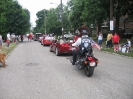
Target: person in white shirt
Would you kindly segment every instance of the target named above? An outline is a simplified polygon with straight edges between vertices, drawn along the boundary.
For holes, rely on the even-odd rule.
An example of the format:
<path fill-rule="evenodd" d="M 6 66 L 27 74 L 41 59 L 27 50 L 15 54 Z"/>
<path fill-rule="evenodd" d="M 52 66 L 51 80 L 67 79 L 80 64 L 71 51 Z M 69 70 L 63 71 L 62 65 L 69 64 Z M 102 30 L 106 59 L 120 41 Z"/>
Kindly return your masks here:
<path fill-rule="evenodd" d="M 131 42 L 128 38 L 126 43 L 125 44 L 127 52 L 128 51 L 130 50 L 131 46 Z"/>
<path fill-rule="evenodd" d="M 128 42 L 127 46 L 130 47 L 131 47 L 131 42 L 128 38 L 127 40 L 127 44 Z"/>
<path fill-rule="evenodd" d="M 99 32 L 98 39 L 98 43 L 101 48 L 102 48 L 102 44 L 103 36 L 101 32 Z"/>
<path fill-rule="evenodd" d="M 8 40 L 11 40 L 10 33 L 8 33 L 7 36 Z"/>

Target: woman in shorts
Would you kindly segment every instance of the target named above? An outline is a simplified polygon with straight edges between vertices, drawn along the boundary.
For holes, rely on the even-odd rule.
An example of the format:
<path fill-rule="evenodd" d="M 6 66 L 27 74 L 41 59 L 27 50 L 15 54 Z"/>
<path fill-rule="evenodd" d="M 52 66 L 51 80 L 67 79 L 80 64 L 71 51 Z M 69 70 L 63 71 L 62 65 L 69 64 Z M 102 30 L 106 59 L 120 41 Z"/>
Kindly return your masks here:
<path fill-rule="evenodd" d="M 100 47 L 101 49 L 102 47 L 103 36 L 101 32 L 99 32 L 98 39 L 98 43 Z"/>

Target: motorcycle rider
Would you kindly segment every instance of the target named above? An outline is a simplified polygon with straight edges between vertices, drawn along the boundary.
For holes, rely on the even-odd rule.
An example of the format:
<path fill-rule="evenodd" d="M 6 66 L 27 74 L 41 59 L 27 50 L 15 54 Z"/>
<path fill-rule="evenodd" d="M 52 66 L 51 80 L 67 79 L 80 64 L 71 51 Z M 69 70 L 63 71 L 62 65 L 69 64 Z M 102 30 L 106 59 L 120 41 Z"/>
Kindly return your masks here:
<path fill-rule="evenodd" d="M 97 46 L 99 45 L 95 43 L 92 39 L 88 37 L 88 31 L 85 29 L 83 29 L 82 32 L 82 36 L 83 37 L 79 38 L 78 39 L 74 44 L 73 42 L 72 46 L 78 47 L 82 44 L 81 43 L 82 38 L 87 37 L 88 38 L 90 43 L 91 43 L 91 46 L 96 46 L 96 48 L 100 50 L 100 46 Z M 80 55 L 81 53 L 81 49 L 79 48 L 78 50 L 74 50 L 73 53 L 73 58 L 72 65 L 75 65 L 77 55 Z"/>

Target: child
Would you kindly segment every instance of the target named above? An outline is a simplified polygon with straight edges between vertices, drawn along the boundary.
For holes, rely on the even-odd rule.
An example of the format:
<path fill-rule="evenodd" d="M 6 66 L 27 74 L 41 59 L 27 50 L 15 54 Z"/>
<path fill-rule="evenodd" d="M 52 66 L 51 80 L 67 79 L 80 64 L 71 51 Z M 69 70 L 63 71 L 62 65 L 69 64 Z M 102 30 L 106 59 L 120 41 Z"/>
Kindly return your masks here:
<path fill-rule="evenodd" d="M 9 49 L 10 41 L 7 37 L 6 43 L 7 49 L 8 47 Z"/>
<path fill-rule="evenodd" d="M 127 41 L 124 45 L 126 48 L 127 54 L 130 49 L 131 47 L 131 42 L 128 38 Z"/>
<path fill-rule="evenodd" d="M 103 36 L 101 32 L 99 32 L 98 39 L 98 43 L 100 47 L 101 49 L 102 47 Z"/>

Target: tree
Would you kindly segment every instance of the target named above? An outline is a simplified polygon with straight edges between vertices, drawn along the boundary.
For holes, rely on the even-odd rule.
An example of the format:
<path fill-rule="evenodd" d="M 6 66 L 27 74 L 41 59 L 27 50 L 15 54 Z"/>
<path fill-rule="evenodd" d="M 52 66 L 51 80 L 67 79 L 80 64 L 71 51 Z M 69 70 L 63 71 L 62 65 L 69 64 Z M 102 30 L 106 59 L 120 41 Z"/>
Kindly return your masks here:
<path fill-rule="evenodd" d="M 82 12 L 84 9 L 84 2 L 80 0 L 72 0 L 68 2 L 68 6 L 71 10 L 69 14 L 69 17 L 68 17 L 72 26 L 74 29 L 74 31 L 78 28 L 82 27 L 81 26 L 82 21 L 83 23 L 82 17 L 81 19 Z"/>
<path fill-rule="evenodd" d="M 44 20 L 45 19 L 44 11 L 46 9 L 37 12 L 36 16 L 37 16 L 37 20 L 36 20 L 36 27 L 34 28 L 34 32 L 40 32 L 40 33 L 44 33 L 45 28 L 44 28 L 44 22 L 45 20 Z M 46 11 L 45 11 L 46 12 Z M 46 14 L 46 13 L 45 14 Z"/>
<path fill-rule="evenodd" d="M 13 1 L 11 0 L 6 0 L 8 1 L 2 0 L 0 0 L 0 33 L 4 36 L 6 35 L 3 33 L 7 32 L 7 31 L 6 27 L 5 29 L 7 20 L 5 16 L 6 16 L 6 11 L 8 10 L 7 5 L 11 4 Z"/>
<path fill-rule="evenodd" d="M 86 0 L 71 0 L 68 4 L 68 5 L 71 9 L 70 17 L 71 23 L 72 25 L 73 23 L 73 27 L 76 28 L 80 27 L 82 22 L 83 22 L 87 25 L 90 26 L 90 24 L 96 24 L 94 25 L 98 26 L 98 31 L 101 31 L 101 25 L 105 19 L 106 20 L 108 18 L 109 8 L 109 3 L 108 1 L 110 0 L 88 0 L 90 1 Z"/>
<path fill-rule="evenodd" d="M 115 0 L 114 3 L 114 15 L 116 18 L 115 30 L 118 34 L 119 32 L 119 21 L 121 16 L 123 16 L 128 15 L 129 17 L 133 15 L 133 0 Z"/>
<path fill-rule="evenodd" d="M 46 25 L 47 34 L 48 33 L 55 33 L 57 35 L 61 35 L 62 33 L 61 18 L 61 6 L 59 5 L 58 7 L 54 9 L 55 8 L 53 8 L 49 10 L 47 10 L 45 9 L 38 12 L 37 11 L 36 17 L 37 15 L 36 26 L 34 29 L 34 32 L 39 32 L 44 33 L 45 27 L 45 23 Z M 68 19 L 68 16 L 69 12 L 68 7 L 63 5 L 63 21 L 64 33 L 68 33 L 68 32 L 70 29 L 70 25 L 69 25 L 70 23 Z M 45 14 L 44 12 L 45 10 Z M 45 17 L 46 15 L 46 19 Z"/>
<path fill-rule="evenodd" d="M 0 19 L 0 33 L 3 34 L 1 35 L 5 37 L 7 33 L 7 32 L 14 33 L 17 35 L 24 34 L 28 31 L 30 30 L 30 14 L 28 10 L 27 9 L 23 9 L 22 6 L 19 5 L 17 1 L 11 0 L 0 0 L 0 16 L 1 14 Z"/>
<path fill-rule="evenodd" d="M 22 9 L 22 8 L 18 3 L 17 1 L 14 1 L 12 4 L 8 5 L 8 9 L 9 9 L 6 14 L 7 23 L 6 24 L 8 27 L 8 32 L 13 33 L 15 33 L 16 35 L 25 34 L 28 30 L 29 32 L 30 26 L 30 15 L 28 10 L 26 9 Z M 13 8 L 11 9 L 9 8 Z"/>

